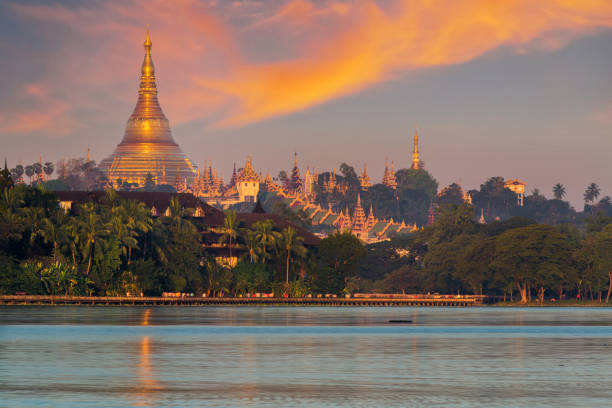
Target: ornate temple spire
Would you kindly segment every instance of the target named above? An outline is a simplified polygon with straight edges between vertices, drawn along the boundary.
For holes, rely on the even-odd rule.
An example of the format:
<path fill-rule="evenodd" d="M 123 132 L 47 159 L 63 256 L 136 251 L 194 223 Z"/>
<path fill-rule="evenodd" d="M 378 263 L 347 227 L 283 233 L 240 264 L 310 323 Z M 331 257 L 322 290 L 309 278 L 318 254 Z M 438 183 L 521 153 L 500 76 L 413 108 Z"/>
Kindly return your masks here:
<path fill-rule="evenodd" d="M 162 110 L 157 97 L 158 93 L 156 83 L 155 70 L 151 54 L 152 44 L 148 30 L 144 44 L 145 53 L 141 68 L 141 75 L 137 102 L 133 112 L 128 122 L 125 135 L 122 143 L 131 142 L 155 142 L 172 144 L 176 145 L 171 135 L 168 121 Z M 159 123 L 151 127 L 147 120 L 157 120 Z"/>
<path fill-rule="evenodd" d="M 433 204 L 433 200 L 430 200 L 430 204 L 428 214 L 427 226 L 434 224 L 435 220 L 435 212 Z"/>
<path fill-rule="evenodd" d="M 383 177 L 382 184 L 393 189 L 397 189 L 397 182 L 395 177 L 394 168 L 394 163 L 392 162 L 391 166 L 391 170 L 389 170 L 388 163 L 388 159 L 386 159 L 385 164 L 385 169 Z"/>
<path fill-rule="evenodd" d="M 366 240 L 368 235 L 367 220 L 365 213 L 361 205 L 360 194 L 357 194 L 357 203 L 355 208 L 353 214 L 351 229 L 352 233 L 358 237 L 359 239 Z"/>
<path fill-rule="evenodd" d="M 479 224 L 486 224 L 486 221 L 484 215 L 484 210 L 485 209 L 481 208 L 481 214 L 478 221 Z"/>
<path fill-rule="evenodd" d="M 412 156 L 412 160 L 411 169 L 415 169 L 416 170 L 420 168 L 421 167 L 420 156 L 418 149 L 418 133 L 415 127 L 414 138 L 414 143 Z"/>
<path fill-rule="evenodd" d="M 297 152 L 294 152 L 294 166 L 291 173 L 290 180 L 290 189 L 296 192 L 301 189 L 302 185 L 302 181 L 300 175 L 297 158 Z"/>
<path fill-rule="evenodd" d="M 370 178 L 367 172 L 367 165 L 365 162 L 363 172 L 360 177 L 360 186 L 362 190 L 368 190 L 369 187 L 371 187 Z"/>
<path fill-rule="evenodd" d="M 234 162 L 232 175 L 228 186 L 230 188 L 234 187 L 236 185 L 237 175 L 236 167 L 236 163 Z"/>

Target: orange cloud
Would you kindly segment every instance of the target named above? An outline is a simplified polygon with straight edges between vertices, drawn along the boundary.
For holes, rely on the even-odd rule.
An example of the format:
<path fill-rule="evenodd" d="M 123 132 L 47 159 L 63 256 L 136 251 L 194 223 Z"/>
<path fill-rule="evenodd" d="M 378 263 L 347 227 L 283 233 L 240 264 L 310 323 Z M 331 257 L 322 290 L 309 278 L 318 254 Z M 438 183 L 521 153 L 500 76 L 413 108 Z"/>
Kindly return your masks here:
<path fill-rule="evenodd" d="M 225 78 L 217 80 L 199 76 L 197 83 L 206 88 L 213 89 L 231 96 L 234 101 L 233 108 L 219 126 L 235 126 L 301 110 L 359 90 L 394 77 L 407 70 L 466 62 L 500 46 L 526 47 L 538 39 L 540 45 L 557 46 L 563 45 L 553 40 L 563 35 L 563 39 L 591 32 L 595 27 L 612 27 L 612 3 L 600 0 L 575 1 L 565 0 L 502 0 L 434 1 L 397 1 L 389 10 L 384 10 L 373 0 L 364 0 L 357 3 L 338 23 L 344 28 L 328 38 L 316 38 L 316 44 L 306 44 L 305 48 L 311 52 L 297 58 L 273 63 L 249 64 L 239 67 Z"/>
<path fill-rule="evenodd" d="M 142 39 L 145 24 L 152 25 L 153 55 L 158 71 L 161 103 L 174 124 L 203 118 L 218 127 L 239 126 L 306 109 L 359 91 L 416 69 L 461 63 L 475 59 L 496 48 L 507 47 L 519 53 L 559 48 L 577 36 L 591 34 L 595 29 L 612 27 L 612 3 L 608 0 L 395 0 L 377 2 L 373 0 L 333 1 L 294 0 L 275 2 L 201 2 L 196 0 L 154 1 L 133 0 L 104 3 L 95 7 L 72 8 L 40 5 L 13 6 L 21 16 L 67 25 L 87 38 L 96 40 L 95 45 L 64 55 L 54 63 L 63 65 L 56 71 L 69 73 L 58 79 L 48 79 L 46 83 L 50 88 L 57 83 L 77 90 L 68 105 L 92 105 L 92 101 L 84 102 L 89 91 L 102 92 L 117 89 L 123 101 L 135 100 L 136 87 L 125 88 L 137 78 Z M 4 128 L 29 129 L 25 119 Z M 32 121 L 46 127 L 44 114 L 35 122 L 35 115 L 31 115 Z M 301 27 L 298 34 L 286 29 L 297 25 Z"/>

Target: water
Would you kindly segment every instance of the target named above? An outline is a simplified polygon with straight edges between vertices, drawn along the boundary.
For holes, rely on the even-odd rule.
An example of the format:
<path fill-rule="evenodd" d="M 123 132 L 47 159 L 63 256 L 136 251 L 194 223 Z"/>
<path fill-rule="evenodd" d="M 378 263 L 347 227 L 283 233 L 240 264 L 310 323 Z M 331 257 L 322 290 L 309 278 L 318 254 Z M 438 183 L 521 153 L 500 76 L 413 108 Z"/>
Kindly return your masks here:
<path fill-rule="evenodd" d="M 233 307 L 16 307 L 0 307 L 0 407 L 202 407 L 385 407 L 390 406 L 543 407 L 612 406 L 612 310 L 592 308 L 373 308 Z M 392 319 L 413 320 L 408 324 L 389 324 Z"/>

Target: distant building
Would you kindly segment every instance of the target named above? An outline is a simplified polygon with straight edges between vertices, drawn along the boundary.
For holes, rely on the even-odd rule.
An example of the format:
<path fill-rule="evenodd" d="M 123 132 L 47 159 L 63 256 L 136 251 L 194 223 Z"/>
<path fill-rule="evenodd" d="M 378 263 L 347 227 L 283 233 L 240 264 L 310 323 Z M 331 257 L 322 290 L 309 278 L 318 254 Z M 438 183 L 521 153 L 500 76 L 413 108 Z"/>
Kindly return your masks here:
<path fill-rule="evenodd" d="M 260 179 L 256 172 L 253 169 L 251 157 L 248 157 L 244 167 L 238 174 L 236 184 L 240 202 L 256 202 L 259 191 Z"/>
<path fill-rule="evenodd" d="M 389 170 L 388 161 L 387 159 L 385 162 L 385 168 L 383 177 L 382 182 L 382 184 L 390 188 L 395 189 L 397 188 L 397 183 L 395 175 L 394 167 L 394 163 L 392 161 L 391 166 L 391 170 Z"/>
<path fill-rule="evenodd" d="M 369 176 L 367 172 L 367 164 L 364 163 L 364 167 L 363 172 L 360 177 L 360 184 L 361 190 L 366 191 L 371 187 L 370 177 Z"/>
<path fill-rule="evenodd" d="M 518 205 L 522 207 L 523 205 L 524 196 L 525 188 L 527 184 L 517 179 L 510 179 L 512 180 L 507 180 L 504 185 L 504 187 L 509 189 L 514 192 L 517 196 L 518 201 Z"/>

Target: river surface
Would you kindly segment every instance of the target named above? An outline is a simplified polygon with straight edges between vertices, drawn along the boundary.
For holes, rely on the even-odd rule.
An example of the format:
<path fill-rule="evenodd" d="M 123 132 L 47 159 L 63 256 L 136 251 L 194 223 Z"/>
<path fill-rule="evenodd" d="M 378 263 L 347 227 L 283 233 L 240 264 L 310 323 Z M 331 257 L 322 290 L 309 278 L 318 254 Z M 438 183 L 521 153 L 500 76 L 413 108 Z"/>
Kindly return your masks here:
<path fill-rule="evenodd" d="M 567 407 L 612 406 L 612 309 L 584 308 L 398 308 L 252 307 L 62 307 L 10 306 L 0 308 L 0 407 L 331 407 L 388 407 L 392 406 L 465 407 Z M 410 320 L 410 323 L 389 323 L 389 320 Z"/>

